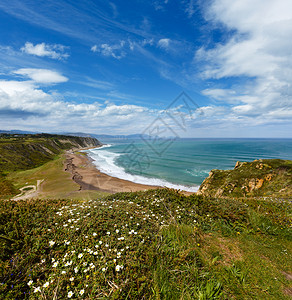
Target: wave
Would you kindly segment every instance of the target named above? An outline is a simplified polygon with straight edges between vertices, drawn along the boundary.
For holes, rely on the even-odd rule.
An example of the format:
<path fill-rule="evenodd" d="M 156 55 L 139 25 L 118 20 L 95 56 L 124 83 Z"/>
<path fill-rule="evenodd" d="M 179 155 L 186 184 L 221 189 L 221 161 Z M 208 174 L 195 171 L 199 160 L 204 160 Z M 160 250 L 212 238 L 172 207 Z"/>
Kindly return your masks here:
<path fill-rule="evenodd" d="M 140 184 L 171 188 L 191 192 L 195 192 L 199 190 L 199 186 L 186 186 L 172 183 L 162 179 L 154 178 L 149 178 L 144 176 L 138 175 L 134 175 L 126 172 L 123 167 L 117 165 L 115 162 L 118 157 L 122 155 L 122 154 L 115 153 L 102 149 L 107 148 L 112 146 L 110 145 L 105 145 L 98 148 L 88 150 L 84 150 L 93 160 L 93 162 L 100 171 L 110 176 L 129 181 Z"/>

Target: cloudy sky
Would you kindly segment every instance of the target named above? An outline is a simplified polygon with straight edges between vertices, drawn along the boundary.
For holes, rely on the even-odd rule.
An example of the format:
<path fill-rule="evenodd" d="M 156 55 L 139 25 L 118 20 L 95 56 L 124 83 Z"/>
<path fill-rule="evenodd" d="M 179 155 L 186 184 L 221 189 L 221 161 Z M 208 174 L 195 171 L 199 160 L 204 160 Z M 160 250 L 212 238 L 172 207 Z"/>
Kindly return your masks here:
<path fill-rule="evenodd" d="M 102 134 L 128 134 L 145 132 L 159 119 L 173 133 L 182 137 L 292 137 L 292 0 L 160 0 L 152 1 L 50 0 L 44 1 L 22 0 L 2 0 L 0 7 L 0 130 L 16 129 L 46 132 L 82 132 Z M 186 92 L 181 99 L 175 101 L 182 92 Z"/>

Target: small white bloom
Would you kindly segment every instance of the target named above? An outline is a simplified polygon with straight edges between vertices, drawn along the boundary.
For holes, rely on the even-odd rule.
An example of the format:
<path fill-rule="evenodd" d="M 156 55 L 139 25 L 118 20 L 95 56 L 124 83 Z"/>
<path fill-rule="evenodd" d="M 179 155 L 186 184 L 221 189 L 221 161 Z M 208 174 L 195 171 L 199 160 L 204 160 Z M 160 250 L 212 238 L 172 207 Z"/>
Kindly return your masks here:
<path fill-rule="evenodd" d="M 83 254 L 81 252 L 78 256 L 78 258 L 82 258 L 83 256 Z"/>
<path fill-rule="evenodd" d="M 34 293 L 38 292 L 42 292 L 41 291 L 40 287 L 38 287 L 34 289 Z"/>
<path fill-rule="evenodd" d="M 68 296 L 68 298 L 71 298 L 73 296 L 73 292 L 71 291 L 69 291 Z"/>
<path fill-rule="evenodd" d="M 78 268 L 76 266 L 74 269 L 75 274 L 76 273 L 78 272 Z"/>
<path fill-rule="evenodd" d="M 81 294 L 79 295 L 82 295 L 84 294 L 84 289 L 83 289 L 82 290 L 81 289 L 79 293 Z"/>
<path fill-rule="evenodd" d="M 42 286 L 45 288 L 49 286 L 49 282 L 47 282 Z"/>
<path fill-rule="evenodd" d="M 54 241 L 49 241 L 49 246 L 51 247 L 56 243 Z"/>
<path fill-rule="evenodd" d="M 28 286 L 32 285 L 33 281 L 34 280 L 30 280 L 27 284 Z"/>
<path fill-rule="evenodd" d="M 124 266 L 117 265 L 115 268 L 115 269 L 118 273 L 123 267 Z"/>
<path fill-rule="evenodd" d="M 69 280 L 72 282 L 73 280 L 74 282 L 74 277 L 71 277 Z"/>
<path fill-rule="evenodd" d="M 93 236 L 96 236 L 97 234 L 98 233 L 93 233 Z"/>

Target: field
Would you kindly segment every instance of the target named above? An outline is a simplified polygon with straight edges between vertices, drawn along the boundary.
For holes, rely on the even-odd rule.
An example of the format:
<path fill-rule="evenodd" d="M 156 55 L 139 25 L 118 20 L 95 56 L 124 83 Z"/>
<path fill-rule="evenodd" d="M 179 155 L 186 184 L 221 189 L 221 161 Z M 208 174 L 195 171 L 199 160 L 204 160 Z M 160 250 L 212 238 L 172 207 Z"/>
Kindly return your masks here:
<path fill-rule="evenodd" d="M 133 193 L 121 193 L 92 200 L 60 200 L 0 201 L 0 208 L 0 298 L 5 299 L 200 299 L 290 299 L 292 291 L 291 284 L 292 269 L 291 244 L 291 203 L 282 201 L 257 199 L 246 200 L 206 198 L 194 195 L 187 197 L 175 191 L 164 189 Z"/>
<path fill-rule="evenodd" d="M 56 157 L 52 160 L 39 167 L 23 171 L 12 172 L 5 177 L 10 181 L 14 183 L 14 187 L 19 189 L 20 188 L 27 185 L 35 185 L 38 180 L 44 180 L 39 191 L 38 198 L 43 199 L 60 199 L 67 198 L 71 199 L 75 198 L 80 199 L 95 199 L 101 196 L 108 195 L 102 192 L 96 191 L 91 191 L 87 190 L 79 191 L 79 185 L 72 180 L 72 175 L 68 172 L 64 172 L 64 162 L 65 158 L 63 154 Z"/>

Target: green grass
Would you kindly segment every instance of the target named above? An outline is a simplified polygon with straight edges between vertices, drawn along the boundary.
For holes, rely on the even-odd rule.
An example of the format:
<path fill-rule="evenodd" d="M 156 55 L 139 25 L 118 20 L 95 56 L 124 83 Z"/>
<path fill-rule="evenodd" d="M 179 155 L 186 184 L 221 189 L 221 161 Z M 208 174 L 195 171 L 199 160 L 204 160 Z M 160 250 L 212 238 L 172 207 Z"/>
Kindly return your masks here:
<path fill-rule="evenodd" d="M 251 204 L 251 199 L 246 202 L 223 199 L 205 198 L 198 196 L 185 196 L 171 190 L 162 189 L 133 193 L 121 193 L 93 200 L 37 200 L 24 202 L 0 201 L 0 294 L 3 299 L 66 299 L 71 291 L 74 299 L 289 299 L 288 290 L 292 283 L 285 277 L 292 273 L 291 240 L 291 205 L 287 202 L 276 203 L 268 201 L 258 209 L 257 203 Z"/>
<path fill-rule="evenodd" d="M 18 189 L 27 185 L 36 185 L 38 180 L 44 180 L 41 185 L 40 192 L 37 198 L 44 199 L 60 199 L 64 198 L 77 199 L 82 199 L 87 200 L 94 199 L 108 194 L 103 192 L 95 191 L 79 191 L 79 185 L 70 178 L 72 177 L 70 173 L 64 171 L 64 155 L 58 155 L 54 160 L 50 161 L 39 167 L 28 170 L 15 172 L 10 173 L 6 178 Z"/>
<path fill-rule="evenodd" d="M 24 183 L 20 180 L 16 182 L 15 180 L 11 181 L 10 178 L 14 176 L 14 172 L 29 170 L 36 168 L 56 159 L 66 150 L 74 148 L 83 147 L 90 145 L 96 145 L 100 144 L 96 139 L 68 136 L 43 134 L 29 135 L 31 134 L 23 135 L 0 134 L 0 197 L 3 198 L 8 199 L 19 193 L 18 188 L 23 186 Z M 60 186 L 57 186 L 57 191 L 60 191 Z M 35 185 L 35 182 L 30 183 Z"/>

